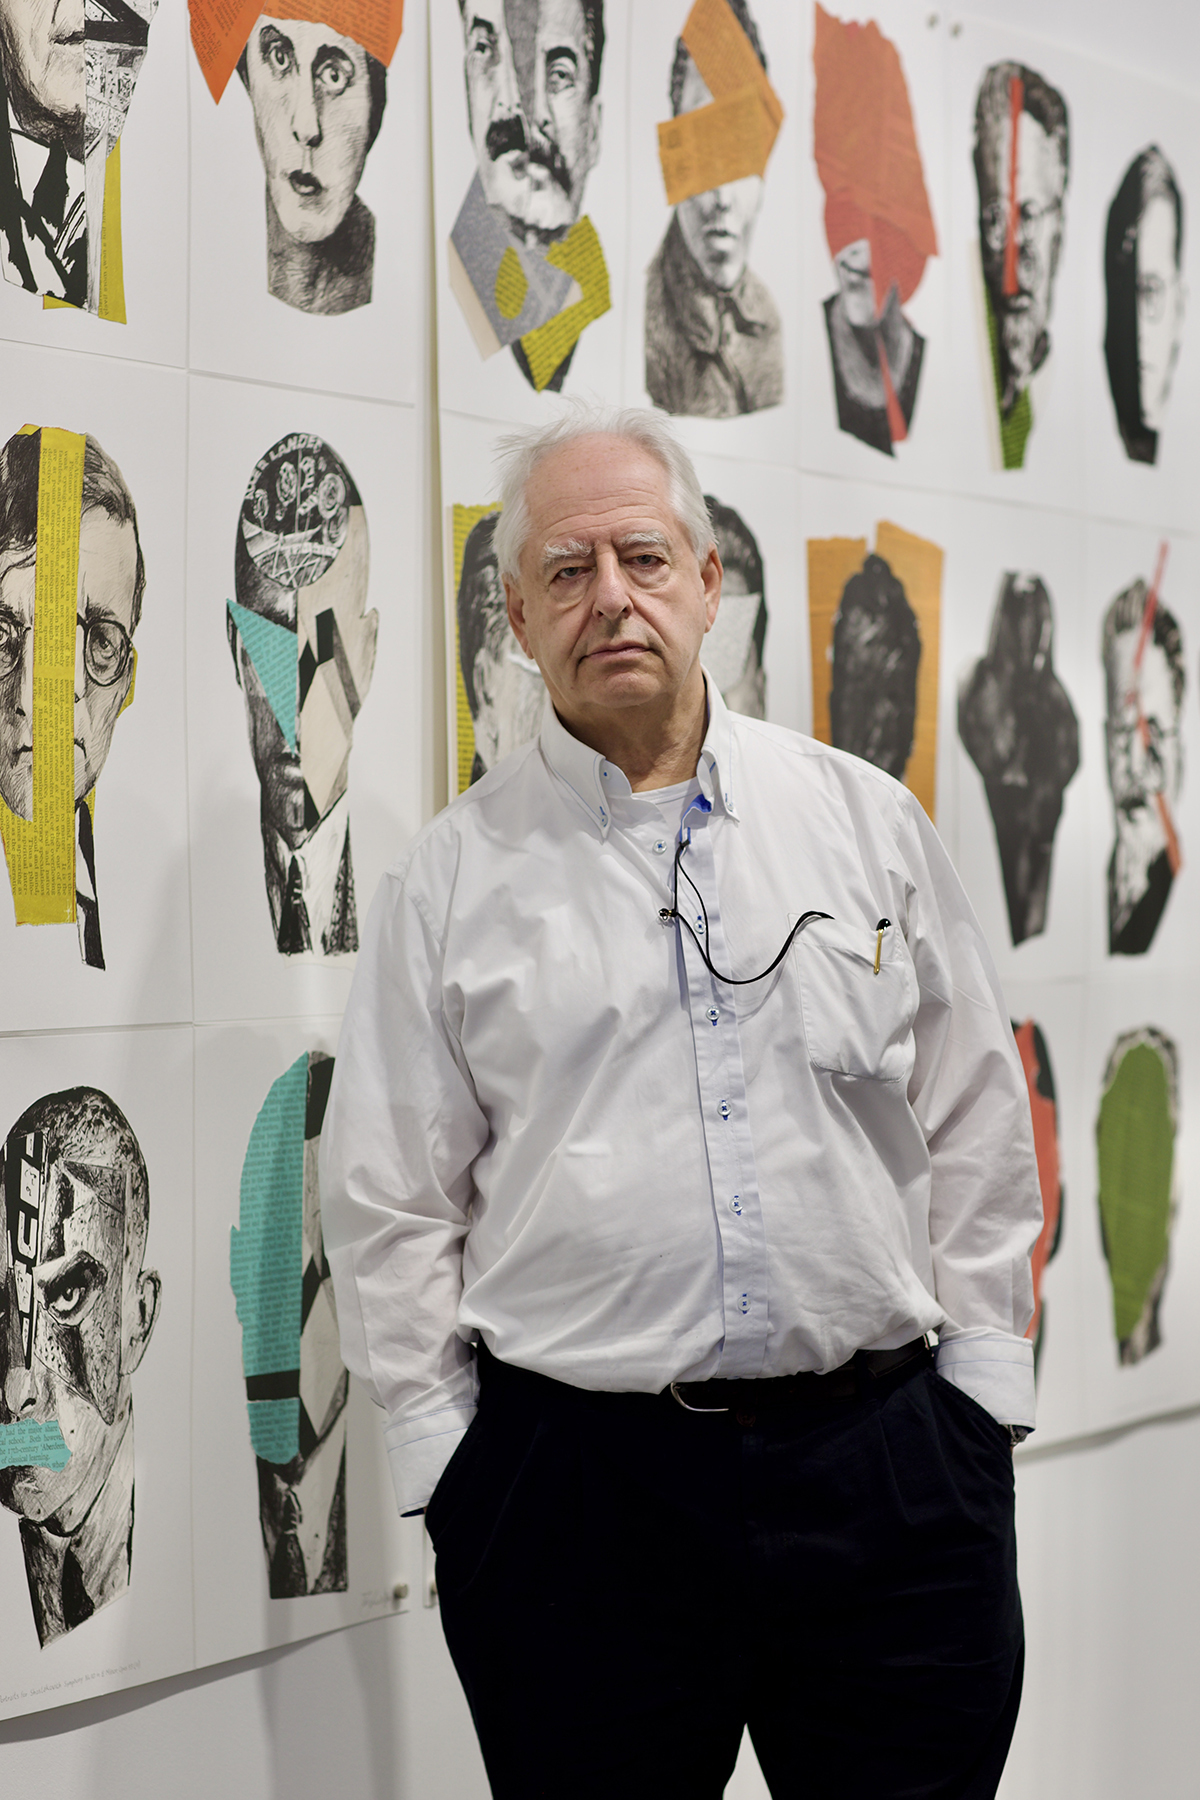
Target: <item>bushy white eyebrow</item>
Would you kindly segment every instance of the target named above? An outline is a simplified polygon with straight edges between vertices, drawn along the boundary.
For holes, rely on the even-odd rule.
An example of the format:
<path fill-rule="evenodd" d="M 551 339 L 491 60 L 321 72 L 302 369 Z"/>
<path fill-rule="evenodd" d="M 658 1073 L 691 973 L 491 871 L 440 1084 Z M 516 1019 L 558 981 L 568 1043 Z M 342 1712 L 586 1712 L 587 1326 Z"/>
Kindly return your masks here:
<path fill-rule="evenodd" d="M 589 540 L 565 540 L 558 543 L 550 543 L 544 547 L 541 560 L 543 573 L 558 563 L 589 559 L 594 553 L 594 544 Z M 628 533 L 614 540 L 614 547 L 621 553 L 631 550 L 654 549 L 665 551 L 669 550 L 669 539 L 665 533 L 655 530 L 647 530 Z"/>
<path fill-rule="evenodd" d="M 593 544 L 587 540 L 564 540 L 557 543 L 550 543 L 544 546 L 541 561 L 543 572 L 558 562 L 587 559 L 593 552 Z"/>

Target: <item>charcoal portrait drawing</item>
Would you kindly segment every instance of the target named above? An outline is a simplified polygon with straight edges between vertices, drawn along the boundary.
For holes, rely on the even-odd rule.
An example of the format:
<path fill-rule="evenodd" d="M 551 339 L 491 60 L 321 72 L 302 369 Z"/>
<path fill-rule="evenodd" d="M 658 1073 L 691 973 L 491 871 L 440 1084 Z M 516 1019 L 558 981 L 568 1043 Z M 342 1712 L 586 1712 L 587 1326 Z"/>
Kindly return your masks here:
<path fill-rule="evenodd" d="M 666 235 L 647 271 L 645 302 L 645 383 L 653 403 L 671 414 L 726 419 L 777 405 L 783 400 L 783 352 L 779 311 L 767 287 L 748 265 L 764 191 L 764 176 L 748 174 L 684 198 L 675 206 Z M 693 113 L 712 104 L 713 96 L 682 38 L 678 39 L 668 85 L 672 117 Z M 746 0 L 729 0 L 730 8 L 762 70 L 768 67 L 759 32 Z"/>
<path fill-rule="evenodd" d="M 1063 239 L 1065 202 L 1070 162 L 1068 110 L 1063 96 L 1036 71 L 1015 62 L 1000 62 L 986 70 L 976 100 L 974 158 L 978 197 L 979 237 L 1003 467 L 1022 468 L 1033 419 L 1030 382 L 1051 355 L 1050 316 Z"/>
<path fill-rule="evenodd" d="M 120 138 L 147 46 L 156 0 L 31 0 L 0 0 L 0 266 L 8 282 L 95 313 L 101 311 L 101 269 L 105 207 L 115 199 L 115 216 L 108 228 L 119 246 L 119 175 L 110 185 L 108 165 Z M 124 318 L 122 310 L 104 316 Z"/>
<path fill-rule="evenodd" d="M 349 1378 L 341 1359 L 332 1283 L 322 1236 L 316 1157 L 334 1063 L 330 1055 L 306 1052 L 272 1085 L 254 1124 L 243 1162 L 239 1226 L 232 1231 L 230 1271 L 242 1333 L 242 1356 L 251 1442 L 256 1458 L 260 1521 L 270 1597 L 278 1599 L 347 1590 L 346 1418 Z"/>
<path fill-rule="evenodd" d="M 470 781 L 476 781 L 504 755 L 538 735 L 546 702 L 546 689 L 537 664 L 524 654 L 512 631 L 494 549 L 494 537 L 498 514 L 490 513 L 477 521 L 466 540 L 456 598 L 456 609 L 461 677 L 471 714 L 475 749 Z"/>
<path fill-rule="evenodd" d="M 134 1523 L 133 1381 L 160 1311 L 161 1279 L 143 1265 L 149 1221 L 149 1185 L 145 1162 L 133 1130 L 116 1104 L 98 1089 L 84 1087 L 46 1095 L 27 1108 L 9 1132 L 3 1151 L 4 1214 L 0 1227 L 0 1504 L 17 1515 L 34 1620 L 42 1646 L 85 1623 L 96 1611 L 125 1592 L 130 1581 Z"/>
<path fill-rule="evenodd" d="M 1151 145 L 1137 156 L 1127 169 L 1109 209 L 1105 241 L 1106 324 L 1105 361 L 1115 414 L 1123 445 L 1130 460 L 1154 464 L 1180 348 L 1186 296 L 1182 273 L 1184 222 L 1183 200 L 1173 169 L 1159 148 Z"/>
<path fill-rule="evenodd" d="M 104 767 L 119 716 L 132 699 L 136 658 L 133 640 L 141 615 L 146 576 L 134 503 L 120 469 L 94 438 L 86 435 L 83 448 L 74 696 L 75 909 L 82 960 L 98 970 L 105 967 L 100 921 L 93 814 L 96 783 Z M 34 769 L 34 645 L 40 491 L 41 432 L 15 434 L 0 450 L 0 800 L 18 819 L 33 820 Z"/>
<path fill-rule="evenodd" d="M 816 6 L 814 156 L 825 196 L 824 230 L 838 285 L 824 305 L 839 428 L 888 456 L 911 428 L 926 343 L 902 309 L 920 285 L 928 258 L 937 253 L 937 241 L 903 67 L 895 47 L 872 22 L 862 26 L 836 19 Z"/>
<path fill-rule="evenodd" d="M 861 570 L 848 579 L 833 623 L 829 712 L 832 744 L 870 761 L 902 782 L 913 744 L 917 702 L 917 677 L 921 654 L 920 628 L 903 586 L 883 557 L 869 553 Z"/>
<path fill-rule="evenodd" d="M 257 463 L 244 496 L 235 541 L 235 599 L 226 605 L 226 626 L 237 679 L 242 688 L 251 753 L 260 785 L 264 870 L 273 931 L 280 954 L 330 956 L 358 949 L 358 936 L 349 821 L 349 762 L 355 719 L 371 687 L 379 614 L 366 610 L 369 561 L 366 515 L 351 473 L 336 452 L 319 437 L 295 432 L 274 444 Z"/>
<path fill-rule="evenodd" d="M 1180 732 L 1185 676 L 1182 636 L 1174 615 L 1157 599 L 1156 591 L 1139 578 L 1114 599 L 1104 618 L 1101 648 L 1105 674 L 1107 771 L 1114 812 L 1115 840 L 1108 868 L 1109 952 L 1114 955 L 1143 954 L 1152 943 L 1183 858 L 1175 821 L 1184 768 Z"/>
<path fill-rule="evenodd" d="M 959 691 L 958 726 L 961 741 L 983 778 L 1001 864 L 1013 946 L 1045 931 L 1053 846 L 1066 788 L 1079 767 L 1079 730 L 1074 708 L 1053 667 L 1053 618 L 1049 593 L 1040 577 L 1029 573 L 1006 572 L 993 615 L 987 651 L 964 679 Z"/>
<path fill-rule="evenodd" d="M 464 36 L 464 68 L 469 132 L 478 169 L 454 225 L 449 248 L 451 285 L 483 356 L 508 346 L 524 378 L 537 390 L 561 391 L 582 329 L 611 305 L 607 270 L 598 236 L 582 210 L 586 181 L 600 154 L 602 114 L 599 92 L 605 37 L 603 0 L 457 0 Z"/>
<path fill-rule="evenodd" d="M 253 110 L 256 137 L 266 179 L 268 290 L 274 298 L 309 314 L 336 315 L 352 311 L 371 302 L 375 243 L 375 218 L 357 192 L 368 154 L 378 135 L 386 102 L 387 69 L 354 39 L 325 24 L 263 15 L 256 20 L 237 66 Z"/>
<path fill-rule="evenodd" d="M 1136 1365 L 1163 1343 L 1161 1311 L 1170 1260 L 1171 1238 L 1178 1207 L 1178 1165 L 1175 1152 L 1179 1115 L 1179 1058 L 1177 1044 L 1160 1029 L 1148 1025 L 1120 1034 L 1113 1046 L 1104 1073 L 1096 1126 L 1098 1197 L 1102 1245 L 1111 1283 L 1113 1328 L 1120 1366 Z"/>

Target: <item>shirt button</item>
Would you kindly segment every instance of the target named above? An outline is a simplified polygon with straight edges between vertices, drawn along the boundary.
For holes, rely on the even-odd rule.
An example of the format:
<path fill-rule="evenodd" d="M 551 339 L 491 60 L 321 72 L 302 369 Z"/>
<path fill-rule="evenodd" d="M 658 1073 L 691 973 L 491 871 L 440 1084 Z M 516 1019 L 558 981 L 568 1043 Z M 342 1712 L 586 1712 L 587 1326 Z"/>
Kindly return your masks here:
<path fill-rule="evenodd" d="M 735 1195 L 731 1202 L 731 1209 L 737 1216 L 741 1217 L 743 1212 L 743 1208 L 740 1200 L 740 1196 Z"/>
<path fill-rule="evenodd" d="M 730 1115 L 730 1107 L 727 1100 L 722 1100 L 719 1104 L 718 1111 L 723 1120 L 727 1120 Z"/>
<path fill-rule="evenodd" d="M 720 1016 L 718 1010 L 714 1007 L 710 1007 L 707 1011 L 705 1015 L 711 1024 L 715 1026 L 718 1022 Z"/>
<path fill-rule="evenodd" d="M 697 915 L 696 922 L 696 929 L 698 933 L 702 934 L 705 928 L 703 915 Z"/>
<path fill-rule="evenodd" d="M 656 854 L 663 854 L 669 849 L 668 841 L 660 838 L 654 842 L 653 847 Z"/>

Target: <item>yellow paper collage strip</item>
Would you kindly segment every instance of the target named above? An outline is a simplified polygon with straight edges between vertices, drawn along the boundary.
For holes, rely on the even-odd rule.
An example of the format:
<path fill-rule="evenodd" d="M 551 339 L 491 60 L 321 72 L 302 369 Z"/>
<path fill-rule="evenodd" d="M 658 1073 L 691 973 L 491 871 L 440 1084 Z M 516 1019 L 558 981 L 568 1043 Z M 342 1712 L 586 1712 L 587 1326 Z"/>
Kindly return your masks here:
<path fill-rule="evenodd" d="M 466 542 L 475 525 L 483 518 L 500 510 L 496 503 L 465 505 L 455 503 L 451 509 L 454 629 L 456 792 L 460 795 L 470 784 L 475 754 L 474 726 L 462 674 L 457 618 L 457 599 Z"/>
<path fill-rule="evenodd" d="M 75 919 L 74 690 L 80 524 L 85 442 L 84 435 L 43 427 L 40 437 L 33 656 L 33 820 L 21 820 L 0 799 L 0 825 L 18 924 L 70 923 Z M 22 435 L 33 435 L 39 428 L 25 425 Z"/>

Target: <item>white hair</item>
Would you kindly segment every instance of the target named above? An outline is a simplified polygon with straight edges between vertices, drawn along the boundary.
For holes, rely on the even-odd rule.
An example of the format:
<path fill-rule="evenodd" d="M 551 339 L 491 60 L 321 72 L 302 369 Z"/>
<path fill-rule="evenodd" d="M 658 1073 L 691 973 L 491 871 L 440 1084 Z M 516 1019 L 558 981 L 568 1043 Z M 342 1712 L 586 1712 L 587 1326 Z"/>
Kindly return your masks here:
<path fill-rule="evenodd" d="M 506 435 L 497 442 L 496 459 L 500 475 L 501 509 L 493 544 L 500 574 L 516 580 L 530 524 L 525 492 L 535 470 L 546 457 L 576 440 L 599 436 L 621 439 L 651 454 L 667 474 L 670 503 L 691 544 L 698 561 L 703 561 L 716 541 L 701 487 L 693 465 L 670 427 L 658 413 L 643 409 L 619 409 L 573 400 L 569 409 L 551 424 Z"/>

